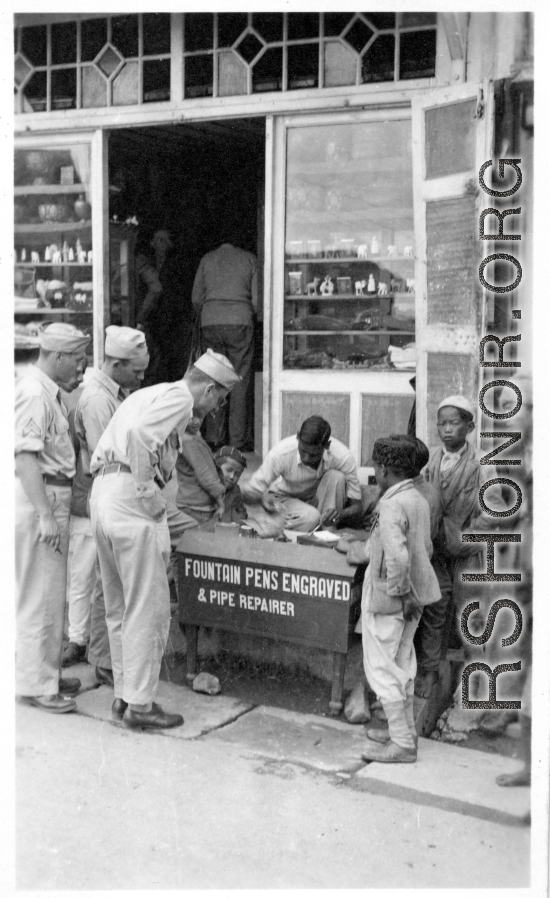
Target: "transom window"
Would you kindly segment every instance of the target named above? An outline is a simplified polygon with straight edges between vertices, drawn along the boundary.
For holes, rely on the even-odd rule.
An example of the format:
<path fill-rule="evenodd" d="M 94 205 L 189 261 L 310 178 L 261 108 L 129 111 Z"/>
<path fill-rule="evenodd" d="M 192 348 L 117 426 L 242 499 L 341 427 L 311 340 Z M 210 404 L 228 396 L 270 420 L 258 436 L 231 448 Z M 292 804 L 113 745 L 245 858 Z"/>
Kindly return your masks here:
<path fill-rule="evenodd" d="M 170 100 L 170 76 L 171 16 L 165 12 L 97 17 L 82 20 L 18 27 L 15 32 L 15 61 L 14 80 L 17 112 L 32 112 L 135 104 Z"/>

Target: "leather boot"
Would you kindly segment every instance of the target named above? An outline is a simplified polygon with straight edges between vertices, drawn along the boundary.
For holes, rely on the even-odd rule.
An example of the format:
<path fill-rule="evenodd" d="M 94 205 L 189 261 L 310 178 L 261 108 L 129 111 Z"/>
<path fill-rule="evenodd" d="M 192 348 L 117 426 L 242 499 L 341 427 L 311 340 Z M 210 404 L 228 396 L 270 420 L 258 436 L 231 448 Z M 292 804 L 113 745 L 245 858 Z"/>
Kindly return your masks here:
<path fill-rule="evenodd" d="M 124 714 L 129 704 L 121 698 L 115 698 L 115 699 L 112 705 L 112 719 L 116 721 L 122 721 Z"/>

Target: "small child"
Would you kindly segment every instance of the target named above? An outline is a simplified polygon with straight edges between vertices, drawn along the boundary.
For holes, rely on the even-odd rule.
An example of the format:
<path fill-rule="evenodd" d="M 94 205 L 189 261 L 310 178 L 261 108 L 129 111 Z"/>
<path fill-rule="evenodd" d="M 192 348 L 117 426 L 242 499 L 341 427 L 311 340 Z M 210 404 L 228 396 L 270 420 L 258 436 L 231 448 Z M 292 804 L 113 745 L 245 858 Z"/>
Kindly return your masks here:
<path fill-rule="evenodd" d="M 416 461 L 416 449 L 411 440 L 405 436 L 376 440 L 373 451 L 373 457 L 376 480 L 383 491 L 366 550 L 369 563 L 365 576 L 362 602 L 364 666 L 367 680 L 381 702 L 388 720 L 389 737 L 380 742 L 369 739 L 362 756 L 365 760 L 389 763 L 413 763 L 417 756 L 417 742 L 413 710 L 413 687 L 416 670 L 416 662 L 413 640 L 423 606 L 438 601 L 441 593 L 431 563 L 430 516 L 427 502 L 413 486 L 411 475 Z"/>
<path fill-rule="evenodd" d="M 448 626 L 449 604 L 459 605 L 463 587 L 460 575 L 466 570 L 482 569 L 483 551 L 478 543 L 462 543 L 461 536 L 464 531 L 474 532 L 491 529 L 491 519 L 481 514 L 478 498 L 483 479 L 488 479 L 492 476 L 486 468 L 481 469 L 477 451 L 466 439 L 474 429 L 473 407 L 466 397 L 458 394 L 446 398 L 439 405 L 437 413 L 437 427 L 443 445 L 432 451 L 425 477 L 437 492 L 440 508 L 438 531 L 433 539 L 434 549 L 433 564 L 441 591 L 441 600 L 425 610 L 415 638 L 419 669 L 414 691 L 420 698 L 428 698 L 439 676 L 439 668 Z M 491 508 L 500 509 L 504 506 L 499 486 L 490 486 L 484 499 Z"/>
<path fill-rule="evenodd" d="M 239 522 L 247 519 L 247 514 L 242 495 L 238 482 L 247 464 L 245 456 L 235 447 L 224 446 L 215 453 L 214 458 L 222 482 L 225 487 L 224 504 L 224 510 L 221 520 L 225 523 Z"/>
<path fill-rule="evenodd" d="M 225 489 L 219 475 L 211 450 L 200 434 L 199 430 L 201 423 L 198 419 L 192 417 L 183 436 L 176 464 L 177 484 L 176 507 L 168 517 L 170 531 L 177 540 L 185 530 L 204 524 L 215 518 L 221 520 L 224 513 L 224 497 Z"/>

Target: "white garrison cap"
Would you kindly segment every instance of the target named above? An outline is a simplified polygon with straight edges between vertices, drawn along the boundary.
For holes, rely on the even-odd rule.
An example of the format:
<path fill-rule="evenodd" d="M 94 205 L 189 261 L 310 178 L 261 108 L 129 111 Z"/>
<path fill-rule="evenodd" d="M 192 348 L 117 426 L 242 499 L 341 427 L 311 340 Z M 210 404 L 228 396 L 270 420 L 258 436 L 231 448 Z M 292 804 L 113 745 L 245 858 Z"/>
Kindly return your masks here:
<path fill-rule="evenodd" d="M 219 384 L 223 387 L 229 390 L 236 384 L 240 382 L 241 378 L 236 373 L 230 361 L 223 355 L 209 349 L 194 363 L 194 367 L 208 375 Z"/>
<path fill-rule="evenodd" d="M 147 355 L 148 351 L 144 333 L 142 331 L 132 328 L 123 326 L 109 325 L 106 329 L 105 354 L 110 357 L 116 359 L 132 359 L 141 358 Z"/>
<path fill-rule="evenodd" d="M 445 398 L 438 406 L 437 412 L 444 407 L 450 406 L 461 409 L 465 411 L 474 417 L 474 410 L 472 405 L 468 399 L 464 395 L 457 394 Z"/>
<path fill-rule="evenodd" d="M 91 337 L 85 334 L 72 325 L 59 322 L 48 325 L 39 335 L 39 342 L 40 348 L 46 351 L 53 351 L 69 353 L 75 353 L 84 349 L 90 341 Z"/>

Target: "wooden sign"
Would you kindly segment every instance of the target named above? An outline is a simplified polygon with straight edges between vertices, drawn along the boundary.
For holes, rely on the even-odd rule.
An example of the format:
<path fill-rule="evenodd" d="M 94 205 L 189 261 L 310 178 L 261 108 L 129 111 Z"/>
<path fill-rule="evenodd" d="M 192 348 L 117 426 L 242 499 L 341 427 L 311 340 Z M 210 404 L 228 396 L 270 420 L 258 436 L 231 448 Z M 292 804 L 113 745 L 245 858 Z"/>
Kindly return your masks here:
<path fill-rule="evenodd" d="M 360 587 L 354 585 L 355 568 L 347 564 L 345 557 L 335 551 L 284 543 L 244 539 L 194 530 L 184 534 L 177 548 L 179 556 L 178 581 L 180 624 L 195 626 L 202 625 L 225 630 L 285 640 L 342 653 L 347 653 L 351 608 L 360 598 Z"/>

